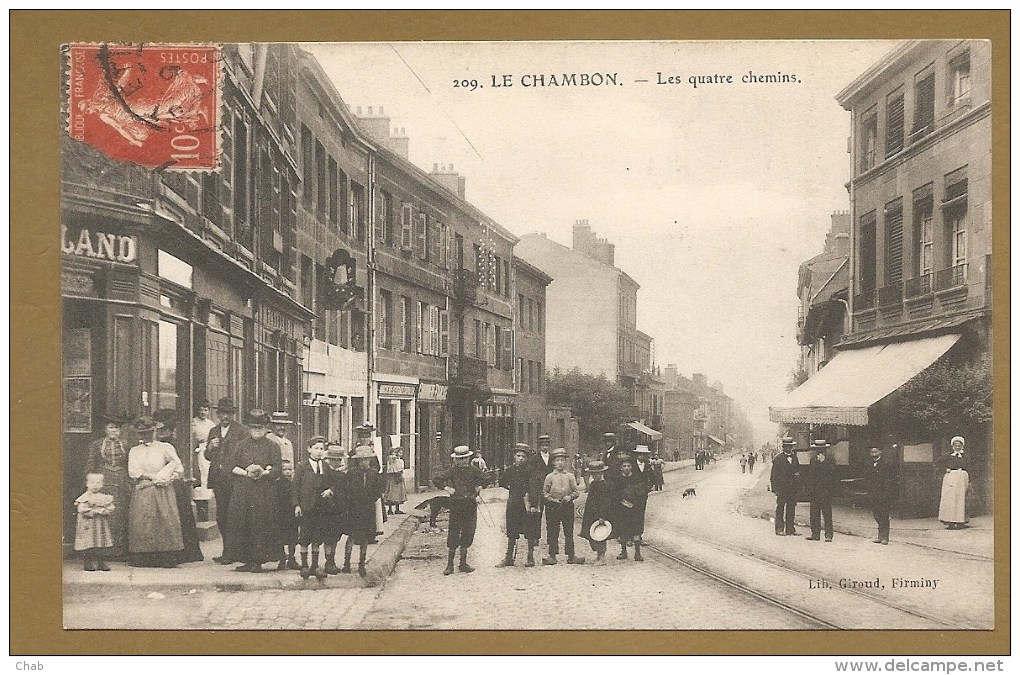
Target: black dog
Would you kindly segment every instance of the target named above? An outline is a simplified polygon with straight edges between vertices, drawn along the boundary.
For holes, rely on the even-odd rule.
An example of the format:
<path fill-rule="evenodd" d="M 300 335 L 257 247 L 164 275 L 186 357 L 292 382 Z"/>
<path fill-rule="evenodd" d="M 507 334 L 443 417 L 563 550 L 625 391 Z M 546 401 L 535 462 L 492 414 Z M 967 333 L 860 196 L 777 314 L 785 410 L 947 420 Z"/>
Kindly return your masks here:
<path fill-rule="evenodd" d="M 695 487 L 691 487 L 684 490 L 682 494 L 682 498 L 686 498 L 690 496 L 696 497 L 697 496 Z"/>

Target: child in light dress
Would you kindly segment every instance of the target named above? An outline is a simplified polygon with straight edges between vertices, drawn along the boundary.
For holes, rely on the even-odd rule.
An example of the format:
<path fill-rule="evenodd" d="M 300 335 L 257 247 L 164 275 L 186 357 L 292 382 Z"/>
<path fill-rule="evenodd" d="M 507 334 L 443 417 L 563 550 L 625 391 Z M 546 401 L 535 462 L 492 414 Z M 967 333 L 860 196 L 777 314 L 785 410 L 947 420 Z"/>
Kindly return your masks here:
<path fill-rule="evenodd" d="M 104 559 L 108 551 L 113 545 L 113 540 L 109 517 L 115 509 L 113 496 L 102 492 L 105 477 L 100 473 L 88 473 L 86 479 L 87 491 L 75 500 L 77 511 L 77 523 L 74 550 L 82 552 L 85 571 L 109 571 L 110 568 Z"/>

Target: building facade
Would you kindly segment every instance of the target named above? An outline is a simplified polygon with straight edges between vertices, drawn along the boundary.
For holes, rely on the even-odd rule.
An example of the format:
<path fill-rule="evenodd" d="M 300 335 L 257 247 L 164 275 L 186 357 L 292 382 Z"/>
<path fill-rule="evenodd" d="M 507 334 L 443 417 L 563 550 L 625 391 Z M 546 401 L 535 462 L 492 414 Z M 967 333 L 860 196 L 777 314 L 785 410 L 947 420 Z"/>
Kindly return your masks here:
<path fill-rule="evenodd" d="M 549 421 L 549 411 L 546 406 L 545 383 L 546 377 L 545 318 L 546 288 L 553 278 L 516 256 L 513 261 L 513 272 L 516 283 L 515 326 L 515 381 L 517 393 L 516 418 L 516 441 L 526 443 L 532 448 L 537 448 L 537 438 L 546 432 L 553 436 Z M 563 440 L 569 437 L 565 430 L 558 440 Z"/>
<path fill-rule="evenodd" d="M 951 367 L 986 362 L 990 351 L 992 222 L 991 189 L 990 45 L 977 41 L 912 41 L 902 44 L 840 92 L 836 99 L 851 113 L 852 178 L 849 289 L 850 328 L 827 365 L 772 411 L 775 422 L 829 425 L 828 437 L 847 443 L 851 471 L 862 474 L 869 446 L 879 446 L 898 467 L 900 512 L 905 515 L 933 515 L 938 509 L 939 458 L 947 452 L 949 436 L 959 433 L 968 437 L 973 511 L 990 508 L 992 468 L 990 424 L 977 424 L 943 434 L 905 420 L 900 413 L 901 386 L 936 363 Z"/>

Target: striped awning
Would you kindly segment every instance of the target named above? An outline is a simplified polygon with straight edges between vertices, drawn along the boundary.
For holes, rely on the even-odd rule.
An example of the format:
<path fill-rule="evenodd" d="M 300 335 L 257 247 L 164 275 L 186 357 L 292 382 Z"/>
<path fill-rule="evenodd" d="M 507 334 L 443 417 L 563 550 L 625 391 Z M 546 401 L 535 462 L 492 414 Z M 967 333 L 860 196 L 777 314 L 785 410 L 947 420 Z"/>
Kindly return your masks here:
<path fill-rule="evenodd" d="M 866 426 L 868 422 L 868 408 L 894 391 L 939 359 L 960 339 L 960 333 L 944 335 L 841 351 L 825 366 L 795 390 L 789 392 L 780 404 L 770 407 L 770 421 L 781 423 L 803 423 Z"/>
<path fill-rule="evenodd" d="M 654 441 L 662 439 L 662 433 L 654 430 L 646 426 L 639 422 L 634 421 L 628 423 L 628 426 L 636 430 L 649 437 L 650 440 Z"/>

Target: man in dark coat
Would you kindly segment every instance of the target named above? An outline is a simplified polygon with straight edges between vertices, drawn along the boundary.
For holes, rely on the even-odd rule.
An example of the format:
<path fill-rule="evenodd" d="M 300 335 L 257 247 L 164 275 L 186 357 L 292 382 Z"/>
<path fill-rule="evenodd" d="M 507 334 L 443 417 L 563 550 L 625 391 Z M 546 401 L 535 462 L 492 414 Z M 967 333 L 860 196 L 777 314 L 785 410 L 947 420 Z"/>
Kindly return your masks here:
<path fill-rule="evenodd" d="M 870 451 L 871 460 L 868 465 L 865 475 L 865 481 L 874 518 L 878 526 L 878 536 L 872 542 L 880 544 L 888 544 L 889 540 L 890 520 L 890 509 L 897 496 L 896 478 L 893 468 L 887 461 L 882 459 L 882 452 L 880 448 L 872 447 Z"/>
<path fill-rule="evenodd" d="M 238 446 L 250 437 L 248 429 L 234 419 L 236 408 L 232 400 L 225 397 L 219 400 L 217 407 L 219 422 L 210 432 L 206 444 L 206 457 L 210 464 L 208 480 L 209 486 L 213 491 L 216 502 L 216 518 L 225 553 L 228 547 L 229 530 L 228 519 L 229 507 L 234 481 L 231 473 Z M 225 555 L 214 557 L 214 561 L 226 565 L 237 561 L 231 559 Z"/>
<path fill-rule="evenodd" d="M 262 564 L 278 559 L 279 547 L 277 482 L 282 474 L 282 461 L 279 445 L 266 437 L 269 432 L 269 414 L 257 408 L 249 413 L 249 438 L 238 445 L 231 471 L 234 483 L 228 516 L 229 535 L 223 557 L 244 563 L 234 571 L 249 572 L 263 572 Z"/>
<path fill-rule="evenodd" d="M 525 567 L 535 567 L 534 550 L 540 541 L 541 519 L 541 494 L 532 493 L 532 469 L 528 465 L 530 452 L 527 444 L 517 443 L 514 455 L 514 465 L 503 472 L 500 485 L 508 490 L 508 494 L 505 519 L 507 541 L 507 549 L 505 557 L 499 567 L 510 567 L 514 565 L 514 555 L 518 538 L 523 535 L 528 543 L 528 556 Z"/>
<path fill-rule="evenodd" d="M 468 446 L 456 446 L 451 456 L 455 464 L 433 480 L 438 488 L 446 490 L 450 499 L 449 505 L 450 511 L 447 542 L 448 552 L 448 563 L 443 575 L 450 575 L 454 573 L 454 562 L 456 550 L 460 549 L 459 571 L 469 573 L 475 570 L 467 563 L 467 553 L 474 540 L 477 523 L 477 503 L 482 487 L 487 483 L 487 477 L 479 470 L 469 464 L 473 454 Z"/>
<path fill-rule="evenodd" d="M 787 437 L 782 439 L 783 454 L 774 460 L 770 477 L 772 491 L 776 495 L 777 503 L 775 514 L 775 533 L 779 536 L 797 536 L 795 525 L 795 516 L 797 500 L 797 492 L 801 468 L 797 457 L 794 451 L 795 442 L 793 438 Z"/>
<path fill-rule="evenodd" d="M 643 445 L 637 445 L 634 450 L 632 456 L 634 474 L 639 475 L 645 482 L 650 491 L 654 488 L 654 481 L 652 467 L 650 461 L 651 452 L 647 446 Z"/>
<path fill-rule="evenodd" d="M 530 477 L 528 493 L 537 496 L 538 518 L 538 525 L 540 530 L 545 507 L 544 503 L 541 497 L 546 476 L 550 474 L 555 468 L 551 455 L 550 446 L 550 436 L 543 434 L 538 437 L 538 450 L 530 459 L 528 464 Z"/>
<path fill-rule="evenodd" d="M 825 541 L 830 542 L 833 538 L 832 501 L 837 489 L 837 482 L 834 463 L 826 454 L 831 445 L 823 439 L 813 441 L 812 449 L 815 453 L 806 473 L 806 493 L 810 500 L 810 514 L 811 536 L 807 539 L 819 542 L 824 520 L 825 536 Z"/>
<path fill-rule="evenodd" d="M 609 476 L 617 475 L 619 471 L 620 452 L 617 447 L 617 439 L 615 433 L 607 432 L 603 436 L 605 448 L 600 457 L 603 462 L 608 468 Z"/>

